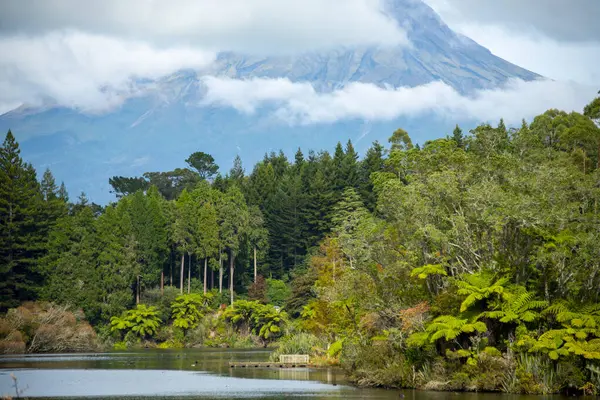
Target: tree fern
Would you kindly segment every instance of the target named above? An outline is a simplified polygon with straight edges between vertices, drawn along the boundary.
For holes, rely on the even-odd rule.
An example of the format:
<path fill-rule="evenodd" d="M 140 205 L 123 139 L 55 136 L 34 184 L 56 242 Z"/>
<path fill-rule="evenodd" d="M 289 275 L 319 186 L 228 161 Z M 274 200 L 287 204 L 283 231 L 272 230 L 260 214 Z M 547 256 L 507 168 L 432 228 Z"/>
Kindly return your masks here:
<path fill-rule="evenodd" d="M 195 328 L 199 323 L 203 316 L 206 309 L 206 305 L 207 299 L 202 294 L 185 294 L 177 297 L 171 305 L 173 322 L 173 326 L 181 328 L 185 330 Z"/>
<path fill-rule="evenodd" d="M 543 313 L 554 315 L 556 319 L 556 321 L 564 325 L 570 325 L 574 327 L 586 329 L 591 333 L 600 333 L 600 304 L 594 304 L 581 305 L 569 304 L 563 301 L 554 304 L 547 308 Z M 573 311 L 576 307 L 578 311 Z"/>
<path fill-rule="evenodd" d="M 426 331 L 430 335 L 429 338 L 430 342 L 434 342 L 442 338 L 447 341 L 453 340 L 463 333 L 485 332 L 487 328 L 484 322 L 478 321 L 470 321 L 467 319 L 462 319 L 458 317 L 447 315 L 438 317 L 427 326 Z"/>
<path fill-rule="evenodd" d="M 576 305 L 571 305 L 565 302 L 557 302 L 542 312 L 547 315 L 554 315 L 557 322 L 561 323 L 562 328 L 549 330 L 541 335 L 536 340 L 526 336 L 516 343 L 521 346 L 528 347 L 530 352 L 539 352 L 546 353 L 551 358 L 555 360 L 561 357 L 578 356 L 592 360 L 600 360 L 600 305 L 594 304 L 579 306 L 577 311 L 572 311 Z"/>
<path fill-rule="evenodd" d="M 111 317 L 111 331 L 119 330 L 120 331 L 130 331 L 141 337 L 151 336 L 155 334 L 162 321 L 159 316 L 159 312 L 157 308 L 153 306 L 147 306 L 143 304 L 139 304 L 135 309 L 129 310 L 119 317 Z"/>
<path fill-rule="evenodd" d="M 421 267 L 414 268 L 411 272 L 410 276 L 413 277 L 417 276 L 420 279 L 426 279 L 430 275 L 440 275 L 447 276 L 447 272 L 442 266 L 441 264 L 428 264 Z"/>
<path fill-rule="evenodd" d="M 473 274 L 465 274 L 461 276 L 461 280 L 456 281 L 456 284 L 459 288 L 457 292 L 460 295 L 467 296 L 461 304 L 460 312 L 464 312 L 465 311 L 479 301 L 487 299 L 495 294 L 499 295 L 501 299 L 506 299 L 508 296 L 505 286 L 509 280 L 505 278 L 501 278 L 495 281 L 493 276 L 484 272 Z"/>
<path fill-rule="evenodd" d="M 534 294 L 522 291 L 518 294 L 510 294 L 505 292 L 506 296 L 506 300 L 501 303 L 499 310 L 486 311 L 480 314 L 480 317 L 485 317 L 493 319 L 497 319 L 502 323 L 519 325 L 528 322 L 532 322 L 539 318 L 541 314 L 538 310 L 547 307 L 548 303 L 545 301 L 535 300 Z"/>

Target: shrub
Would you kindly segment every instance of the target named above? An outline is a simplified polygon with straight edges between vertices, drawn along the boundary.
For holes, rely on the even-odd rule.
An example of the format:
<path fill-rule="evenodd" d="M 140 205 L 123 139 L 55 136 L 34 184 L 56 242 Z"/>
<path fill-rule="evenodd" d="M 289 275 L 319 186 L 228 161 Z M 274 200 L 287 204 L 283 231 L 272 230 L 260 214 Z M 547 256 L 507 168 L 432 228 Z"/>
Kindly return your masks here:
<path fill-rule="evenodd" d="M 126 332 L 126 339 L 127 341 L 127 336 L 132 334 L 140 338 L 145 338 L 153 336 L 157 331 L 162 322 L 159 316 L 159 310 L 153 306 L 147 306 L 143 304 L 139 304 L 135 309 L 129 310 L 124 313 L 119 317 L 115 316 L 111 317 L 111 330 L 114 331 Z"/>
<path fill-rule="evenodd" d="M 283 306 L 290 297 L 292 293 L 290 288 L 283 281 L 275 279 L 266 279 L 266 298 L 267 302 L 273 304 L 277 306 Z"/>
<path fill-rule="evenodd" d="M 49 352 L 68 352 L 91 351 L 98 349 L 96 333 L 87 322 L 83 320 L 83 314 L 79 312 L 71 312 L 67 306 L 60 306 L 50 303 L 40 303 L 28 302 L 15 309 L 9 310 L 4 318 L 0 319 L 1 334 L 0 347 L 0 353 Z"/>
<path fill-rule="evenodd" d="M 207 331 L 206 327 L 203 323 L 203 321 L 200 321 L 195 328 L 189 330 L 186 335 L 185 342 L 187 346 L 192 347 L 203 346 Z"/>
<path fill-rule="evenodd" d="M 151 306 L 157 307 L 160 313 L 161 320 L 166 321 L 171 317 L 172 312 L 171 305 L 180 294 L 180 290 L 175 287 L 169 286 L 165 286 L 162 294 L 159 288 L 146 290 L 142 295 L 141 299 L 141 303 Z"/>
<path fill-rule="evenodd" d="M 255 282 L 252 283 L 248 288 L 248 299 L 258 301 L 262 303 L 268 303 L 267 296 L 267 284 L 265 279 L 262 275 L 258 275 Z"/>
<path fill-rule="evenodd" d="M 227 321 L 234 327 L 244 334 L 249 335 L 251 331 L 260 338 L 265 346 L 271 341 L 283 335 L 285 327 L 287 323 L 287 314 L 270 304 L 264 305 L 256 301 L 238 300 L 231 306 L 226 309 L 222 315 L 223 320 Z"/>
<path fill-rule="evenodd" d="M 302 332 L 282 337 L 278 343 L 278 347 L 271 355 L 270 359 L 276 362 L 281 354 L 304 354 L 312 356 L 318 355 L 320 356 L 325 353 L 327 346 L 326 341 L 312 334 Z"/>
<path fill-rule="evenodd" d="M 205 295 L 199 294 L 187 294 L 178 296 L 172 304 L 171 306 L 172 312 L 172 318 L 174 319 L 173 326 L 182 329 L 184 333 L 188 330 L 196 327 L 208 309 L 212 295 L 210 292 Z"/>
<path fill-rule="evenodd" d="M 159 344 L 156 348 L 163 349 L 179 349 L 184 347 L 182 343 L 178 341 L 171 339 L 169 340 Z"/>

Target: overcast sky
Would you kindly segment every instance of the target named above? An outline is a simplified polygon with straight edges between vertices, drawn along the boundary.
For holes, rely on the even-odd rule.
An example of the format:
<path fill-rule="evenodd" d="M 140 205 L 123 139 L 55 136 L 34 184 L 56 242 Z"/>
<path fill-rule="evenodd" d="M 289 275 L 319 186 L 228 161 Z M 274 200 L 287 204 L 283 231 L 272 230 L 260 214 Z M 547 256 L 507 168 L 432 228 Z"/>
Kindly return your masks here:
<path fill-rule="evenodd" d="M 340 45 L 408 45 L 406 35 L 393 21 L 381 14 L 379 0 L 39 0 L 1 0 L 0 5 L 0 114 L 26 102 L 38 102 L 44 98 L 51 98 L 66 106 L 87 110 L 107 110 L 135 93 L 132 77 L 158 78 L 184 68 L 201 68 L 210 64 L 219 50 L 254 52 L 296 52 Z M 498 110 L 518 116 L 525 105 L 514 99 L 535 102 L 528 110 L 534 113 L 552 106 L 578 109 L 590 90 L 564 82 L 570 80 L 600 89 L 600 0 L 425 0 L 451 28 L 472 38 L 502 58 L 558 81 L 541 85 L 512 82 L 505 90 L 477 93 L 478 103 L 462 98 L 446 85 L 431 85 L 404 91 L 390 91 L 365 85 L 355 85 L 327 96 L 315 93 L 309 85 L 297 84 L 285 80 L 241 82 L 206 77 L 205 81 L 212 91 L 206 101 L 231 106 L 243 112 L 251 112 L 259 103 L 281 101 L 280 116 L 288 120 L 300 120 L 304 123 L 330 121 L 347 117 L 384 118 L 430 110 L 452 113 L 460 112 L 478 118 L 495 117 Z M 440 104 L 431 104 L 430 96 L 441 96 Z M 461 104 L 461 110 L 447 109 L 452 104 Z M 549 105 L 549 98 L 561 102 Z"/>
<path fill-rule="evenodd" d="M 511 62 L 553 79 L 576 81 L 600 86 L 600 0 L 425 0 L 442 18 L 451 28 L 471 38 L 490 50 L 495 54 Z"/>

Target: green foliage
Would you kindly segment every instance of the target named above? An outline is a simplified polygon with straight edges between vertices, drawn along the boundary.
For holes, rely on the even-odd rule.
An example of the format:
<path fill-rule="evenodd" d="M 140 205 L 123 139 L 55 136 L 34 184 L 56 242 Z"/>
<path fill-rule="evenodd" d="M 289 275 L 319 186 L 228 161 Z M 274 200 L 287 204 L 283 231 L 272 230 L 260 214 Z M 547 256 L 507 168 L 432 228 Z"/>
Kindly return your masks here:
<path fill-rule="evenodd" d="M 137 177 L 132 177 L 114 176 L 109 179 L 109 183 L 113 189 L 111 192 L 115 194 L 119 198 L 129 195 L 133 194 L 139 191 L 146 191 L 150 185 L 148 181 L 143 178 Z"/>
<path fill-rule="evenodd" d="M 425 279 L 431 275 L 438 275 L 447 276 L 446 270 L 439 264 L 431 265 L 433 264 L 428 264 L 421 267 L 414 268 L 409 275 L 412 277 L 417 277 L 420 279 Z"/>
<path fill-rule="evenodd" d="M 212 295 L 210 292 L 205 295 L 195 294 L 185 294 L 177 297 L 171 306 L 173 322 L 173 326 L 183 329 L 185 331 L 197 327 L 208 308 Z"/>
<path fill-rule="evenodd" d="M 466 134 L 457 126 L 451 136 L 413 145 L 408 133 L 400 128 L 391 135 L 389 151 L 376 142 L 360 160 L 352 142 L 338 143 L 333 152 L 298 151 L 291 162 L 282 151 L 268 153 L 247 176 L 238 156 L 227 175 L 217 175 L 211 155 L 194 152 L 187 161 L 190 168 L 145 173 L 139 178 L 112 177 L 111 182 L 119 200 L 104 208 L 89 202 L 84 193 L 71 204 L 64 186 L 58 187 L 49 169 L 38 184 L 35 170 L 21 159 L 15 137 L 9 132 L 0 150 L 0 308 L 4 309 L 29 299 L 40 298 L 74 306 L 108 338 L 106 324 L 112 316 L 112 328 L 128 346 L 152 335 L 165 344 L 228 346 L 265 345 L 291 328 L 317 336 L 335 352 L 343 339 L 339 360 L 357 382 L 367 385 L 411 386 L 431 389 L 492 390 L 543 393 L 556 392 L 570 385 L 589 392 L 597 390 L 586 365 L 597 365 L 600 354 L 598 214 L 600 151 L 599 102 L 596 98 L 580 113 L 552 109 L 517 127 L 483 124 Z M 214 293 L 213 299 L 173 298 L 176 292 L 183 294 L 186 283 L 197 291 Z M 263 302 L 240 301 L 221 312 L 210 313 L 235 295 Z M 139 297 L 155 315 L 131 310 Z M 7 342 L 17 350 L 23 342 L 14 331 Z M 250 285 L 256 275 L 268 278 L 266 285 Z M 298 320 L 288 323 L 287 314 L 272 305 L 283 306 Z M 157 329 L 160 320 L 174 316 L 173 324 Z M 324 350 L 315 350 L 316 355 L 332 362 Z"/>
<path fill-rule="evenodd" d="M 237 300 L 222 313 L 222 318 L 246 334 L 252 332 L 264 341 L 269 342 L 283 335 L 285 327 L 287 323 L 287 313 L 270 304 L 262 304 L 257 301 Z"/>
<path fill-rule="evenodd" d="M 39 184 L 36 179 L 36 173 L 31 164 L 25 163 L 20 156 L 19 146 L 10 130 L 0 148 L 0 311 L 5 311 L 9 308 L 16 306 L 22 301 L 34 299 L 41 281 L 39 272 L 36 266 L 37 260 L 43 255 L 43 247 L 44 238 L 40 229 L 42 217 L 41 210 L 42 195 Z"/>
<path fill-rule="evenodd" d="M 126 334 L 128 333 L 132 333 L 141 338 L 152 337 L 157 331 L 162 322 L 159 316 L 159 312 L 157 308 L 152 306 L 147 306 L 143 304 L 139 304 L 136 308 L 126 311 L 120 316 L 113 316 L 110 321 L 111 327 L 111 331 L 119 331 Z"/>
<path fill-rule="evenodd" d="M 578 311 L 574 311 L 566 302 L 557 302 L 546 309 L 544 313 L 553 316 L 563 327 L 548 330 L 537 337 L 527 333 L 523 334 L 516 345 L 532 353 L 541 353 L 546 354 L 553 360 L 575 356 L 588 360 L 600 360 L 600 308 L 599 304 L 577 305 Z"/>
<path fill-rule="evenodd" d="M 469 319 L 452 316 L 440 316 L 435 319 L 427 326 L 426 331 L 429 335 L 430 342 L 434 342 L 440 339 L 443 339 L 447 341 L 455 340 L 460 334 L 471 334 L 477 332 L 481 333 L 486 332 L 487 328 L 483 322 L 470 320 Z"/>
<path fill-rule="evenodd" d="M 275 361 L 279 361 L 279 356 L 283 354 L 304 354 L 312 356 L 320 356 L 324 354 L 327 348 L 327 344 L 325 340 L 313 334 L 302 332 L 301 332 L 283 336 L 277 343 L 277 349 L 271 354 L 270 359 Z"/>
<path fill-rule="evenodd" d="M 523 290 L 521 293 L 513 295 L 511 294 L 507 295 L 506 300 L 502 302 L 498 309 L 483 312 L 480 316 L 495 319 L 497 319 L 501 322 L 507 324 L 519 324 L 532 322 L 540 318 L 540 314 L 537 310 L 545 308 L 549 305 L 546 301 L 535 300 L 535 297 L 533 293 L 529 293 Z"/>
<path fill-rule="evenodd" d="M 461 276 L 461 280 L 456 281 L 456 284 L 459 288 L 457 292 L 460 295 L 466 296 L 461 305 L 460 311 L 463 312 L 473 306 L 479 301 L 488 299 L 493 295 L 499 295 L 503 300 L 507 298 L 506 290 L 505 286 L 508 281 L 508 278 L 502 278 L 495 280 L 491 274 L 481 272 L 474 274 L 466 274 Z"/>
<path fill-rule="evenodd" d="M 194 152 L 185 160 L 188 165 L 196 170 L 199 175 L 201 179 L 211 179 L 217 172 L 219 168 L 218 165 L 215 164 L 214 159 L 211 155 L 203 152 Z"/>
<path fill-rule="evenodd" d="M 343 339 L 340 339 L 331 344 L 328 350 L 327 351 L 327 355 L 330 357 L 337 357 L 341 352 L 343 348 Z"/>
<path fill-rule="evenodd" d="M 287 284 L 281 280 L 273 279 L 267 279 L 266 282 L 267 286 L 266 293 L 267 302 L 277 306 L 283 306 L 290 296 L 291 295 L 291 291 Z"/>

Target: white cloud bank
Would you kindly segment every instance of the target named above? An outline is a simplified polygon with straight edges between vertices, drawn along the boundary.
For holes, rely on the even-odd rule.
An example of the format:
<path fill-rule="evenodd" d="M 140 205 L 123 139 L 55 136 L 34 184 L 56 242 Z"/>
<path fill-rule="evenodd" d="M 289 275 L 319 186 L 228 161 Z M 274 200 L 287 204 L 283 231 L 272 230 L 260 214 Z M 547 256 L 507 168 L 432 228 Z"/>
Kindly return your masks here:
<path fill-rule="evenodd" d="M 242 113 L 251 114 L 261 107 L 272 107 L 277 117 L 291 124 L 329 123 L 345 119 L 392 120 L 399 117 L 423 115 L 430 112 L 456 120 L 498 121 L 502 117 L 509 123 L 517 123 L 523 118 L 530 118 L 550 108 L 556 108 L 568 111 L 580 111 L 596 94 L 596 88 L 576 84 L 543 80 L 530 82 L 511 80 L 501 88 L 477 91 L 471 96 L 463 96 L 451 87 L 441 82 L 435 82 L 412 88 L 382 88 L 371 84 L 351 83 L 342 89 L 327 93 L 318 93 L 309 83 L 294 83 L 286 79 L 261 79 L 242 80 L 207 76 L 202 79 L 208 91 L 203 104 L 213 104 L 232 107 Z"/>
<path fill-rule="evenodd" d="M 87 111 L 102 111 L 118 105 L 137 90 L 134 84 L 136 78 L 156 79 L 186 68 L 201 69 L 211 62 L 217 52 L 230 51 L 253 54 L 283 54 L 345 46 L 376 45 L 408 45 L 407 33 L 397 26 L 396 22 L 382 13 L 380 0 L 220 0 L 85 0 L 2 0 L 0 6 L 0 115 L 23 104 L 40 105 L 45 99 L 64 106 Z"/>
<path fill-rule="evenodd" d="M 0 39 L 0 113 L 8 111 L 21 103 L 40 104 L 45 99 L 49 99 L 61 105 L 88 111 L 99 111 L 118 105 L 125 99 L 134 95 L 137 89 L 133 81 L 137 78 L 145 78 L 152 79 L 173 73 L 182 68 L 202 68 L 211 63 L 216 55 L 212 53 L 187 47 L 178 47 L 165 49 L 155 48 L 138 41 L 129 41 L 103 36 L 68 31 L 70 32 L 57 32 L 34 38 L 19 36 Z"/>
<path fill-rule="evenodd" d="M 341 45 L 392 44 L 406 43 L 406 35 L 393 21 L 380 12 L 380 0 L 169 0 L 3 0 L 0 6 L 0 34 L 24 33 L 37 35 L 66 28 L 136 40 L 142 40 L 159 45 L 177 43 L 212 49 L 251 52 L 269 51 L 268 53 L 312 50 Z"/>

